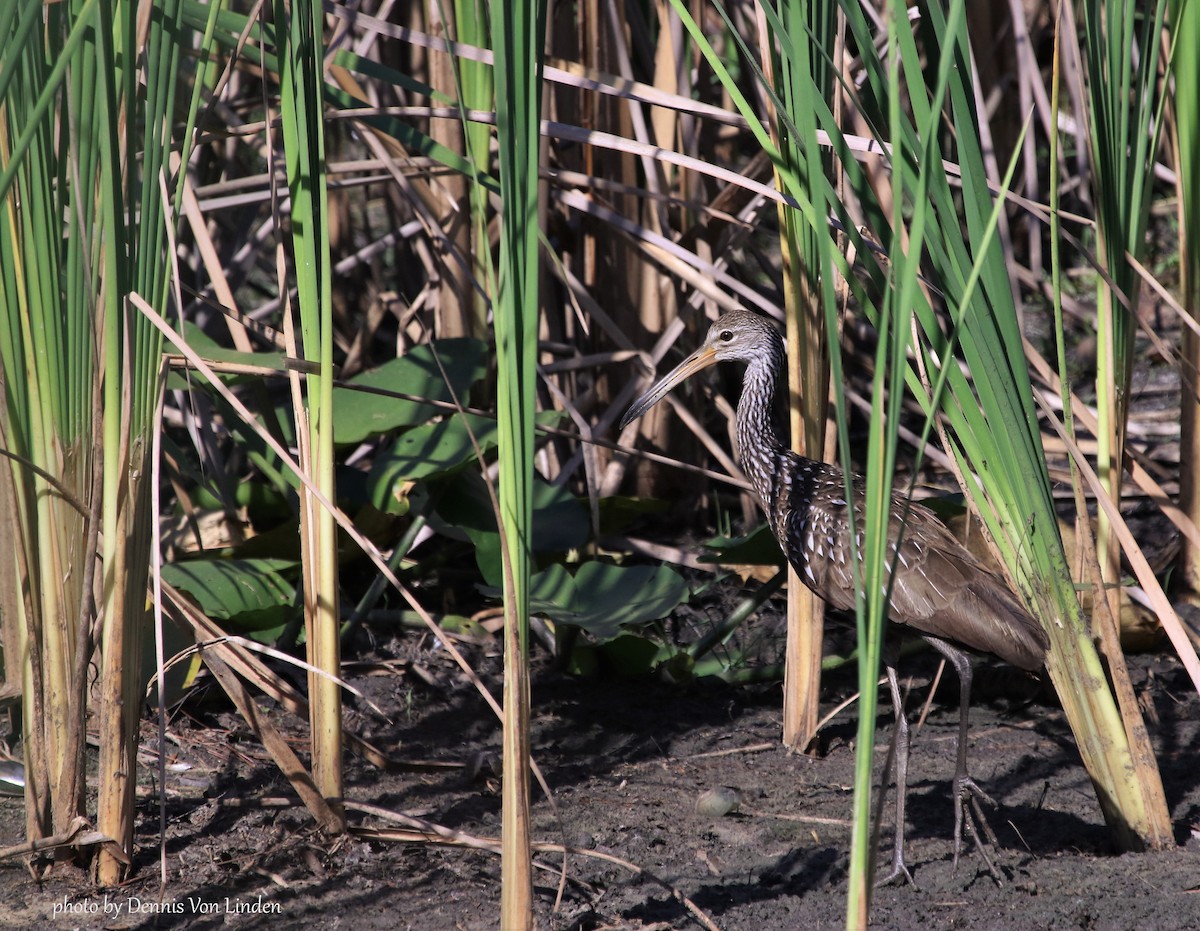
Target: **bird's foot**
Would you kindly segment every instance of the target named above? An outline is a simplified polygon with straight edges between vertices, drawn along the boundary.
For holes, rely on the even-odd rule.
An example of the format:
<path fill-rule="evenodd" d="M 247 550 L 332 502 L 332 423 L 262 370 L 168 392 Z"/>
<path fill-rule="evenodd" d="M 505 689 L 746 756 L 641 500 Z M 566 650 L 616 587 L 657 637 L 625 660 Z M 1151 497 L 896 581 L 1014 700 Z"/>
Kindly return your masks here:
<path fill-rule="evenodd" d="M 875 887 L 877 889 L 904 881 L 911 887 L 916 888 L 916 884 L 904 861 L 904 833 L 899 833 L 895 836 L 890 869 L 886 875 L 876 880 Z"/>
<path fill-rule="evenodd" d="M 955 809 L 955 818 L 953 862 L 956 868 L 961 852 L 964 827 L 971 837 L 993 880 L 999 885 L 1003 885 L 1003 877 L 995 865 L 991 853 L 998 845 L 997 839 L 983 811 L 981 802 L 987 802 L 993 809 L 997 803 L 968 775 L 964 774 L 954 779 Z"/>
<path fill-rule="evenodd" d="M 899 883 L 903 881 L 915 889 L 917 886 L 910 872 L 904 863 L 902 858 L 893 858 L 893 862 L 887 875 L 876 880 L 875 885 L 876 889 Z"/>

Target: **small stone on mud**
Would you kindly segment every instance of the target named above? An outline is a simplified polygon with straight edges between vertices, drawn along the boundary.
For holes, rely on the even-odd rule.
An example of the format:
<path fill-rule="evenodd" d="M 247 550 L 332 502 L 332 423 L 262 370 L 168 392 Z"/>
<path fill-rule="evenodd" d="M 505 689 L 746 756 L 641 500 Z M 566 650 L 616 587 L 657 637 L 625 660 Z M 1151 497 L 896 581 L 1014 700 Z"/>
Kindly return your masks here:
<path fill-rule="evenodd" d="M 698 814 L 713 817 L 722 817 L 736 811 L 740 805 L 741 799 L 740 793 L 734 788 L 723 786 L 708 789 L 697 798 L 696 809 Z"/>

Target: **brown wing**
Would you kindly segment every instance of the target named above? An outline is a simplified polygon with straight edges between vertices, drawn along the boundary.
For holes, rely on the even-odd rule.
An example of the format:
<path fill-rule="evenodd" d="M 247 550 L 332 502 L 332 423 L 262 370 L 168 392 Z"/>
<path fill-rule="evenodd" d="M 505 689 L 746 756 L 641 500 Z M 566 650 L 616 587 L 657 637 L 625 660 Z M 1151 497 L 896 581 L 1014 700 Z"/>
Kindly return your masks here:
<path fill-rule="evenodd" d="M 931 511 L 918 505 L 911 505 L 906 520 L 906 528 L 900 545 L 891 605 L 892 620 L 923 632 L 938 636 L 980 652 L 991 653 L 1018 667 L 1033 670 L 1042 666 L 1049 641 L 1044 629 L 1030 616 L 1001 578 L 988 571 L 962 546 Z M 888 532 L 893 548 L 899 527 L 894 523 Z"/>
<path fill-rule="evenodd" d="M 889 614 L 892 621 L 980 652 L 991 653 L 1019 667 L 1034 670 L 1042 665 L 1049 642 L 1045 633 L 1012 594 L 1003 580 L 988 571 L 956 540 L 931 510 L 912 503 L 905 514 L 903 499 L 893 501 L 893 516 L 889 528 L 890 559 L 897 563 Z M 800 578 L 821 597 L 836 608 L 848 610 L 855 606 L 851 546 L 861 548 L 861 530 L 856 541 L 850 540 L 848 516 L 839 474 L 836 482 L 829 481 L 812 490 L 806 506 L 792 509 L 786 519 L 792 561 Z M 863 525 L 863 501 L 856 495 L 856 527 Z M 905 529 L 900 537 L 902 513 Z"/>

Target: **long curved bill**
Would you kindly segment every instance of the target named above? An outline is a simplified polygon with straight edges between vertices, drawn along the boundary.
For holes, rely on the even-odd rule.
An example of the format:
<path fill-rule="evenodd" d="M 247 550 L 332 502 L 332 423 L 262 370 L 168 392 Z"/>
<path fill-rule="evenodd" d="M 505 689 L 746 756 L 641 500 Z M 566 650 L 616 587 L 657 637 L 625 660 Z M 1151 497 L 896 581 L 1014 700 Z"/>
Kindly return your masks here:
<path fill-rule="evenodd" d="M 633 403 L 620 422 L 619 429 L 623 429 L 632 421 L 642 416 L 677 385 L 692 375 L 716 363 L 716 349 L 707 345 L 703 345 L 690 355 L 674 369 L 656 383 Z"/>

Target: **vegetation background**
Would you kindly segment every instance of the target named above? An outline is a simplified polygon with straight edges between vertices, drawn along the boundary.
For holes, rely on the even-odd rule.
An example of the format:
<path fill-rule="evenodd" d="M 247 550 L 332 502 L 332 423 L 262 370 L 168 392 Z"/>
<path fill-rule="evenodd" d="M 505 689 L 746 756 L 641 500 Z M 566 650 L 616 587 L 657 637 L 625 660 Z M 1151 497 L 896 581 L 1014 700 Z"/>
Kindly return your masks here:
<path fill-rule="evenodd" d="M 993 556 L 1053 635 L 1049 671 L 1117 846 L 1158 848 L 1173 842 L 1162 786 L 1121 652 L 1121 623 L 1147 604 L 1194 685 L 1200 686 L 1194 639 L 1162 588 L 1191 599 L 1200 579 L 1195 481 L 1197 252 L 1195 3 L 974 4 L 752 3 L 377 3 L 19 0 L 0 9 L 0 361 L 2 368 L 0 519 L 7 534 L 0 599 L 11 743 L 21 742 L 29 847 L 37 872 L 56 860 L 94 861 L 96 881 L 112 886 L 133 870 L 139 713 L 154 681 L 161 717 L 199 683 L 220 686 L 326 832 L 349 827 L 344 750 L 386 766 L 387 754 L 344 728 L 342 670 L 381 630 L 426 625 L 504 721 L 503 924 L 529 922 L 529 652 L 546 651 L 566 670 L 662 671 L 675 679 L 785 677 L 784 741 L 802 748 L 814 737 L 822 651 L 820 607 L 792 584 L 784 652 L 771 664 L 739 625 L 782 585 L 780 560 L 762 534 L 731 543 L 759 520 L 726 441 L 733 397 L 703 386 L 615 438 L 612 427 L 651 373 L 694 344 L 721 309 L 744 306 L 778 319 L 788 332 L 792 443 L 863 472 L 869 488 L 863 592 L 881 590 L 886 501 L 918 476 L 957 485 Z M 869 900 L 871 757 L 884 600 L 863 595 L 857 613 L 861 707 L 848 925 L 865 924 Z M 665 620 L 720 581 L 692 544 L 717 534 L 716 562 L 775 566 L 739 609 L 677 637 Z M 1137 363 L 1151 352 L 1180 372 L 1180 423 L 1131 419 Z M 497 701 L 455 644 L 502 630 L 505 691 Z M 1178 545 L 1142 549 L 1121 516 L 1134 505 L 1158 508 Z M 301 755 L 258 708 L 262 696 L 307 719 L 312 744 Z M 642 539 L 675 501 L 701 502 L 667 546 Z"/>

